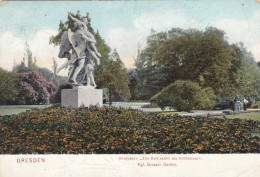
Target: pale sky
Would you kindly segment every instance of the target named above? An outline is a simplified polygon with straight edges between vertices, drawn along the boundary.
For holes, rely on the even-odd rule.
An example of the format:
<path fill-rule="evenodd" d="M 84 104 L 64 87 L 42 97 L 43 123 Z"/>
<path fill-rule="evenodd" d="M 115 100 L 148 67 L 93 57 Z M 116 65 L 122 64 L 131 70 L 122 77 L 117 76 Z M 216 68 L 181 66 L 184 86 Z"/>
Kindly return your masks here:
<path fill-rule="evenodd" d="M 213 26 L 225 31 L 230 43 L 243 42 L 248 50 L 251 51 L 257 61 L 260 61 L 260 4 L 253 0 L 186 0 L 158 1 L 145 1 L 113 1 L 108 2 L 104 1 L 55 1 L 57 2 L 45 1 L 3 2 L 0 6 L 0 67 L 8 70 L 12 69 L 14 63 L 20 63 L 24 54 L 24 44 L 27 39 L 33 55 L 37 58 L 37 64 L 42 67 L 52 68 L 52 60 L 53 56 L 57 61 L 60 66 L 66 60 L 57 58 L 59 48 L 49 44 L 49 37 L 58 32 L 59 20 L 66 21 L 68 12 L 76 13 L 78 9 L 82 15 L 89 11 L 92 26 L 95 30 L 99 30 L 101 36 L 112 49 L 116 48 L 120 56 L 128 69 L 134 67 L 134 58 L 137 54 L 138 43 L 144 48 L 146 38 L 150 33 L 151 29 L 158 31 L 167 31 L 175 27 L 179 27 L 184 29 L 191 28 L 195 28 L 203 30 L 208 26 Z"/>

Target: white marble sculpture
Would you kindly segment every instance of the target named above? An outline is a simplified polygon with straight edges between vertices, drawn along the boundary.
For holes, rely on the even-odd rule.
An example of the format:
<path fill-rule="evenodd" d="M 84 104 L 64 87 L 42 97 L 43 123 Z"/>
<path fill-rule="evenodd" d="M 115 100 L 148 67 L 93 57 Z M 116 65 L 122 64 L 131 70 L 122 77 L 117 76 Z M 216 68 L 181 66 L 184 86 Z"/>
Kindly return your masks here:
<path fill-rule="evenodd" d="M 96 41 L 94 35 L 90 33 L 87 26 L 88 22 L 88 18 L 85 18 L 81 21 L 74 17 L 69 13 L 70 18 L 74 21 L 74 24 L 78 30 L 74 33 L 69 29 L 62 34 L 61 41 L 59 56 L 58 54 L 59 58 L 67 58 L 68 60 L 67 62 L 58 68 L 57 72 L 61 71 L 60 70 L 69 66 L 68 84 L 75 86 L 87 85 L 88 86 L 96 87 L 93 74 L 95 64 L 92 58 L 94 58 L 99 66 L 101 56 L 96 47 Z"/>

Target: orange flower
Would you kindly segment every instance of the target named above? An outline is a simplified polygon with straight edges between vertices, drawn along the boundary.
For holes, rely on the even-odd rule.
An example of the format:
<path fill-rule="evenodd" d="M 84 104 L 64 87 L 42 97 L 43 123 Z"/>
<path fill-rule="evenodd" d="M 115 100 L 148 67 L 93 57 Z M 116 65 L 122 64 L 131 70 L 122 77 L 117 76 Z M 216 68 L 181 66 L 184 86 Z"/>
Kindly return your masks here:
<path fill-rule="evenodd" d="M 200 151 L 204 149 L 202 145 L 198 145 L 197 149 Z"/>
<path fill-rule="evenodd" d="M 87 149 L 90 149 L 91 145 L 92 144 L 88 144 L 87 147 Z"/>
<path fill-rule="evenodd" d="M 54 136 L 59 136 L 59 133 L 55 131 L 54 134 Z"/>
<path fill-rule="evenodd" d="M 219 150 L 220 152 L 224 152 L 225 150 L 225 149 L 221 147 Z"/>
<path fill-rule="evenodd" d="M 42 132 L 43 137 L 44 136 L 48 135 L 48 132 L 44 131 L 45 132 Z"/>

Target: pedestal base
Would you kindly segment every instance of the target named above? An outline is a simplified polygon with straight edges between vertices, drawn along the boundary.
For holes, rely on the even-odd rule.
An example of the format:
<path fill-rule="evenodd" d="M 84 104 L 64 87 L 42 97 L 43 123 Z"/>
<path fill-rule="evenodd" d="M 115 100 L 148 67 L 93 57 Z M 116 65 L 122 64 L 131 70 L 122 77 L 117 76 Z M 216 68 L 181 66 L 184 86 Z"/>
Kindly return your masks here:
<path fill-rule="evenodd" d="M 75 87 L 72 89 L 62 89 L 61 96 L 61 106 L 69 108 L 69 107 L 73 108 L 86 107 L 93 106 L 97 106 L 101 107 L 103 104 L 103 89 L 95 89 L 91 87 L 85 86 L 81 86 L 79 87 Z"/>

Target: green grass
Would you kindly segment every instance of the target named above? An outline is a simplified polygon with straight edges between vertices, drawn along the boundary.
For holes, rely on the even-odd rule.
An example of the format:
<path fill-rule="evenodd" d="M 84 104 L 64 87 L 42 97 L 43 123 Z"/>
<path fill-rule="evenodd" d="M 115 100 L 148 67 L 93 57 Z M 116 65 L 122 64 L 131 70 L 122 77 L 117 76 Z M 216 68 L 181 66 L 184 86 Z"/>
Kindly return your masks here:
<path fill-rule="evenodd" d="M 255 120 L 260 121 L 260 112 L 250 112 L 252 113 L 247 113 L 232 115 L 225 115 L 226 118 L 231 119 L 239 118 L 240 119 Z M 217 116 L 217 118 L 220 118 L 224 116 L 222 116 Z"/>
<path fill-rule="evenodd" d="M 28 111 L 26 110 L 30 110 L 31 109 L 23 108 L 0 108 L 0 116 L 7 115 L 17 114 L 23 112 Z"/>

